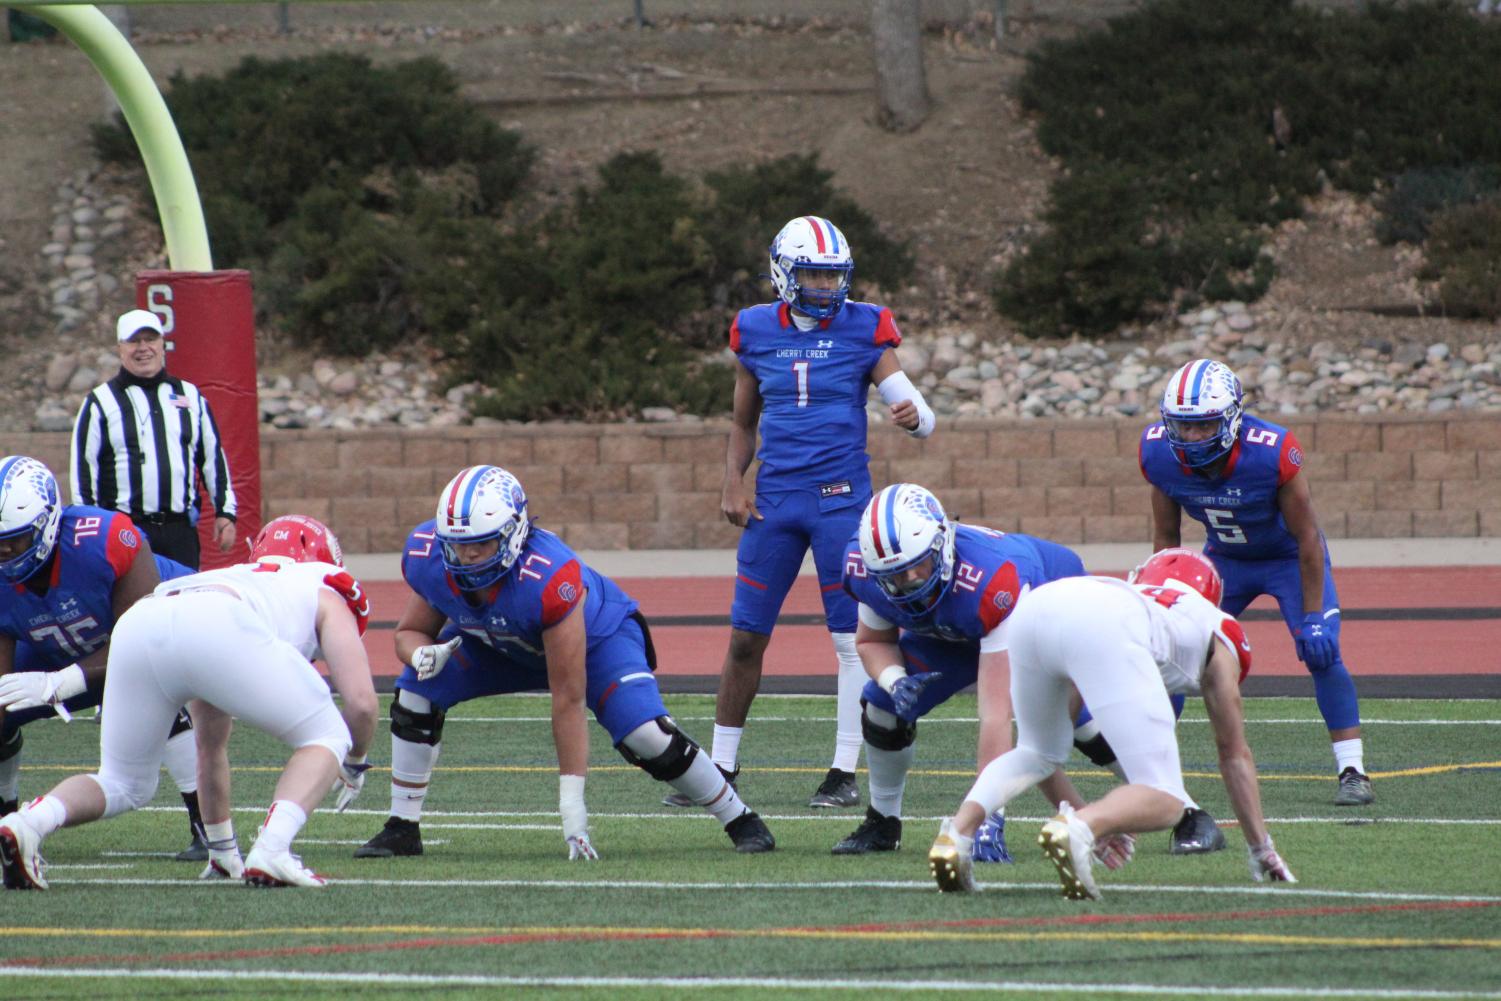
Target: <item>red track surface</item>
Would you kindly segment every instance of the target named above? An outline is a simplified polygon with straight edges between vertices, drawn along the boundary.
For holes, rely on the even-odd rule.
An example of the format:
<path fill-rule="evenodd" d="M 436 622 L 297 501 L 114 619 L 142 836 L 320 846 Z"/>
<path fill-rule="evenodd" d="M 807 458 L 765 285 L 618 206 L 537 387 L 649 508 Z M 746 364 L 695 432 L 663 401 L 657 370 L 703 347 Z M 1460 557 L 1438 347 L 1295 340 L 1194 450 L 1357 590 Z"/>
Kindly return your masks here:
<path fill-rule="evenodd" d="M 1356 675 L 1493 674 L 1501 669 L 1501 618 L 1469 621 L 1398 620 L 1347 621 L 1340 637 L 1346 661 Z M 660 671 L 664 675 L 718 675 L 728 637 L 728 625 L 666 625 L 662 619 L 674 616 L 728 616 L 733 588 L 730 578 L 622 578 L 618 581 L 639 603 L 652 624 Z M 1370 609 L 1501 607 L 1501 566 L 1410 568 L 1352 568 L 1335 571 L 1343 610 Z M 770 676 L 830 674 L 834 655 L 822 625 L 785 625 L 778 628 L 767 654 L 765 671 Z M 1254 673 L 1259 676 L 1302 676 L 1304 672 L 1281 621 L 1245 624 L 1255 652 Z M 377 621 L 395 622 L 410 593 L 401 582 L 374 582 L 368 585 Z M 393 675 L 399 672 L 389 628 L 372 629 L 365 639 L 376 674 Z M 821 614 L 821 606 L 814 578 L 801 577 L 783 609 L 784 614 Z M 1260 599 L 1252 609 L 1275 609 L 1269 599 Z"/>

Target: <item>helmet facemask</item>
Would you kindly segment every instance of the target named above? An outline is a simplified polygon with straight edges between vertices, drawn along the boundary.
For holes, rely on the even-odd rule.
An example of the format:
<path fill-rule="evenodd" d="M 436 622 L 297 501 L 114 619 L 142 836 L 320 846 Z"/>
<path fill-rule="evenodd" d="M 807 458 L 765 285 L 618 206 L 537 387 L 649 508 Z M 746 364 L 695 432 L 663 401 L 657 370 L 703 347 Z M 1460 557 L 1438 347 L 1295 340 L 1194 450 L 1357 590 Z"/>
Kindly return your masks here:
<path fill-rule="evenodd" d="M 529 531 L 525 494 L 518 480 L 504 469 L 492 466 L 477 466 L 462 471 L 445 488 L 439 499 L 435 528 L 444 567 L 458 586 L 465 590 L 480 590 L 493 586 L 509 572 L 523 551 Z M 492 542 L 497 546 L 494 553 L 476 562 L 466 562 L 463 558 L 466 547 Z"/>
<path fill-rule="evenodd" d="M 1230 453 L 1238 438 L 1242 420 L 1242 390 L 1239 380 L 1228 367 L 1218 362 L 1201 359 L 1185 364 L 1170 380 L 1159 408 L 1167 441 L 1180 463 L 1194 470 L 1210 466 Z"/>
<path fill-rule="evenodd" d="M 862 558 L 867 572 L 874 578 L 889 601 L 898 608 L 912 614 L 924 614 L 933 608 L 952 583 L 955 563 L 955 529 L 935 496 L 916 484 L 896 484 L 885 488 L 874 497 L 862 515 L 860 538 Z M 928 573 L 920 578 L 911 571 L 925 567 Z"/>
<path fill-rule="evenodd" d="M 770 265 L 771 277 L 781 299 L 798 312 L 817 320 L 827 319 L 837 314 L 847 300 L 854 265 L 847 243 L 838 229 L 826 219 L 809 216 L 791 220 L 777 235 L 770 248 Z M 831 273 L 838 276 L 830 289 L 821 287 L 822 283 L 810 287 L 809 272 Z"/>

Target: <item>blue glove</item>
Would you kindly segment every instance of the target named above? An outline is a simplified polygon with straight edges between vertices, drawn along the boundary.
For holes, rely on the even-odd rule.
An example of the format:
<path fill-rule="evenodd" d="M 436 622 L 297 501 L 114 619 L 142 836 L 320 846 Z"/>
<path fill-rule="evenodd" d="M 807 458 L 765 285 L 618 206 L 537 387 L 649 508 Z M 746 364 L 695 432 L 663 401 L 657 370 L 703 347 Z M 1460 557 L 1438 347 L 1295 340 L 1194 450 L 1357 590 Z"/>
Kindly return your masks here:
<path fill-rule="evenodd" d="M 989 816 L 977 830 L 973 840 L 972 858 L 975 862 L 998 863 L 1011 863 L 1015 861 L 1006 849 L 1004 837 L 1005 818 L 999 810 Z"/>
<path fill-rule="evenodd" d="M 1296 634 L 1295 640 L 1297 656 L 1314 672 L 1321 672 L 1330 668 L 1339 657 L 1339 651 L 1337 634 L 1330 626 L 1321 611 L 1305 613 L 1303 621 Z"/>
<path fill-rule="evenodd" d="M 927 686 L 942 677 L 942 672 L 930 671 L 921 674 L 904 676 L 895 682 L 890 693 L 893 701 L 895 714 L 906 723 L 915 723 L 918 717 L 918 705 Z"/>

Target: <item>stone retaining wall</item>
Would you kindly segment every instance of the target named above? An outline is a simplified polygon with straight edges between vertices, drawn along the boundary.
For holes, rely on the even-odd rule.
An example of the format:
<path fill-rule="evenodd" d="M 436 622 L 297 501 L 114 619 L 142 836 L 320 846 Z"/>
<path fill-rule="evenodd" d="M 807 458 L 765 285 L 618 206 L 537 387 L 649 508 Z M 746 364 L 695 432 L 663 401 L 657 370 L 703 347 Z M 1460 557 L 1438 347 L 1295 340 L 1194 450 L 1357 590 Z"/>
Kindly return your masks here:
<path fill-rule="evenodd" d="M 728 423 L 709 421 L 664 424 L 498 426 L 416 431 L 262 430 L 264 516 L 300 511 L 328 521 L 351 553 L 398 550 L 411 527 L 433 514 L 437 492 L 461 466 L 478 463 L 502 464 L 517 474 L 528 492 L 531 513 L 579 549 L 732 548 L 739 532 L 717 516 Z M 1136 449 L 1143 420 L 945 420 L 932 438 L 920 442 L 884 424 L 870 430 L 872 470 L 877 486 L 901 478 L 934 488 L 950 511 L 971 522 L 1072 543 L 1135 542 L 1149 540 L 1149 493 L 1137 466 Z M 1501 535 L 1501 414 L 1471 416 L 1339 415 L 1289 422 L 1308 454 L 1306 465 L 1323 530 L 1334 538 L 1468 537 Z M 0 434 L 5 452 L 35 455 L 66 480 L 68 435 L 57 433 Z"/>

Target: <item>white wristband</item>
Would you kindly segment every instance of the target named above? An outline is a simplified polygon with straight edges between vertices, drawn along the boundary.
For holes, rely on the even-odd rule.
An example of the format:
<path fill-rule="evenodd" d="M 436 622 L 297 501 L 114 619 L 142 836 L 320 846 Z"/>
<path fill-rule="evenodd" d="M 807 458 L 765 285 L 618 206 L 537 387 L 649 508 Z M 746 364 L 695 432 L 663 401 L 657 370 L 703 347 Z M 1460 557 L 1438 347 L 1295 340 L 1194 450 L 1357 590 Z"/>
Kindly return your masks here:
<path fill-rule="evenodd" d="M 559 774 L 559 808 L 565 839 L 587 834 L 587 812 L 584 797 L 585 775 Z"/>
<path fill-rule="evenodd" d="M 892 664 L 884 668 L 877 679 L 878 686 L 889 694 L 892 692 L 897 681 L 909 675 L 904 666 Z"/>
<path fill-rule="evenodd" d="M 57 672 L 55 700 L 59 703 L 82 693 L 86 690 L 86 683 L 82 667 L 75 663 L 64 668 Z"/>
<path fill-rule="evenodd" d="M 366 763 L 367 758 L 366 754 L 357 755 L 351 754 L 347 754 L 344 759 L 344 765 L 360 765 Z"/>
<path fill-rule="evenodd" d="M 891 405 L 908 400 L 912 401 L 918 413 L 918 425 L 906 432 L 913 437 L 926 438 L 933 432 L 936 422 L 935 415 L 929 407 L 920 391 L 915 386 L 905 372 L 899 371 L 887 377 L 876 387 L 886 405 Z"/>

